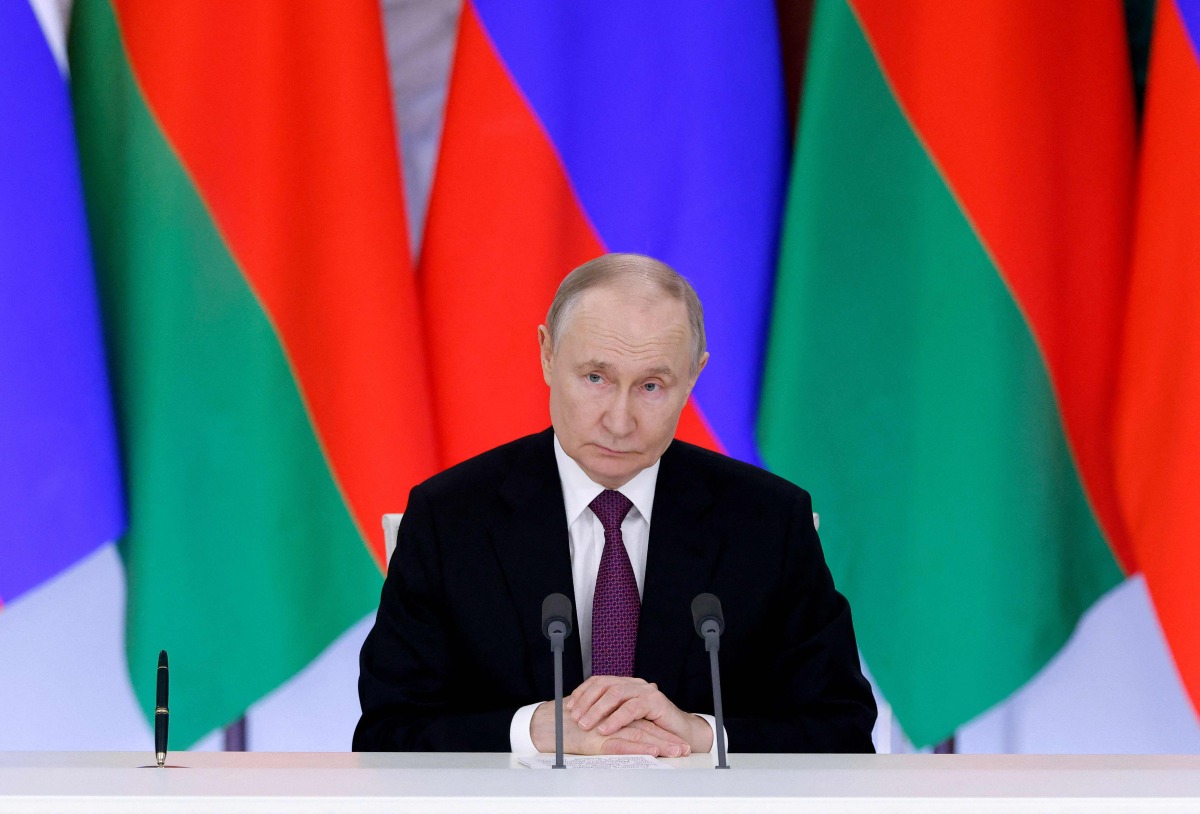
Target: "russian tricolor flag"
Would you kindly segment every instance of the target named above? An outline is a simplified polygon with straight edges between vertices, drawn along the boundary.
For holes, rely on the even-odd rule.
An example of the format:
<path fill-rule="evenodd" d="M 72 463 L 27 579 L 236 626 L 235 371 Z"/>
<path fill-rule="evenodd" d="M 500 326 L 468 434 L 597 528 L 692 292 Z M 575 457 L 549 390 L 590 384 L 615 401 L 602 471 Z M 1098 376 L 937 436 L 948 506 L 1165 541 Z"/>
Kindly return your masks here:
<path fill-rule="evenodd" d="M 0 606 L 12 601 L 115 537 L 124 529 L 124 513 L 115 441 L 67 87 L 39 25 L 27 1 L 0 3 Z"/>
<path fill-rule="evenodd" d="M 605 251 L 639 252 L 662 259 L 692 280 L 705 306 L 711 358 L 680 424 L 679 436 L 757 462 L 754 427 L 787 157 L 785 101 L 774 4 L 764 1 L 732 3 L 470 0 L 464 6 L 420 268 L 432 357 L 434 393 L 444 465 L 548 425 L 547 399 L 537 360 L 535 332 L 559 282 L 569 269 Z M 490 387 L 495 397 L 480 405 L 478 394 Z"/>

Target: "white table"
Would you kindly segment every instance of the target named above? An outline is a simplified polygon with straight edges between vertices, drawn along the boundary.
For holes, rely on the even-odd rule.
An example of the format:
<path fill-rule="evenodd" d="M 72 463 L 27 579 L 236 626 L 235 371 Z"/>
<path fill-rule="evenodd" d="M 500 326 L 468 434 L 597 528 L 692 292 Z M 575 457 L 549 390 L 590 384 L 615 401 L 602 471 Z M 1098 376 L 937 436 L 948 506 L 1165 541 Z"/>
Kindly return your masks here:
<path fill-rule="evenodd" d="M 1147 811 L 1200 812 L 1200 756 L 865 755 L 730 755 L 731 770 L 715 771 L 708 756 L 668 761 L 683 771 L 589 770 L 529 770 L 504 754 L 199 753 L 177 752 L 170 754 L 171 769 L 137 768 L 153 761 L 150 753 L 26 753 L 0 753 L 0 812 L 389 812 L 549 812 L 573 814 L 637 811 L 686 812 L 1083 812 Z"/>

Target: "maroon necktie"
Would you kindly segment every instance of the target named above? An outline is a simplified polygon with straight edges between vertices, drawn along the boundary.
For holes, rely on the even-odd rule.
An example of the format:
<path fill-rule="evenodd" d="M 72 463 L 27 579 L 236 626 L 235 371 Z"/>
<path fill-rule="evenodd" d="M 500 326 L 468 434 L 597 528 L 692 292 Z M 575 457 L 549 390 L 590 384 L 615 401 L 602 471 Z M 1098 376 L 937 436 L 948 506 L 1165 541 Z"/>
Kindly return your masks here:
<path fill-rule="evenodd" d="M 640 602 L 635 575 L 623 542 L 620 524 L 633 506 L 629 499 L 617 491 L 605 490 L 591 502 L 590 507 L 603 524 L 605 543 L 597 577 L 592 614 L 592 675 L 632 676 L 640 610 Z"/>

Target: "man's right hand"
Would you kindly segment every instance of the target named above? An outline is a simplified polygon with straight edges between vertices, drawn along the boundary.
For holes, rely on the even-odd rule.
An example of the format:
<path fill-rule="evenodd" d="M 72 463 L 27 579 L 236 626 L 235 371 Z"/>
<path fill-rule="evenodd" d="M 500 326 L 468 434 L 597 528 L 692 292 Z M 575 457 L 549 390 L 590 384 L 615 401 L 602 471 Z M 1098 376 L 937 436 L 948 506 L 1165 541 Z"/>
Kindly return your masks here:
<path fill-rule="evenodd" d="M 564 753 L 588 755 L 613 754 L 645 754 L 658 757 L 680 757 L 690 755 L 691 749 L 687 742 L 652 722 L 642 719 L 633 721 L 625 727 L 607 735 L 602 735 L 595 731 L 583 731 L 570 715 L 564 715 L 563 727 L 564 737 Z M 549 701 L 541 703 L 534 712 L 530 725 L 531 739 L 539 752 L 550 753 L 555 752 L 555 720 L 554 703 Z"/>

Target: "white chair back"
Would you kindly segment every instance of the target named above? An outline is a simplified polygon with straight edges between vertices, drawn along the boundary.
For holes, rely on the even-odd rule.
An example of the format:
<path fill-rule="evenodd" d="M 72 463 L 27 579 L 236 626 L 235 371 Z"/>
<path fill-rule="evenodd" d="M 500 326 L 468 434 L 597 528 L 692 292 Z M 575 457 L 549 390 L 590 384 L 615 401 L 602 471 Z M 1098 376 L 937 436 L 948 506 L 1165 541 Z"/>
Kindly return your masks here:
<path fill-rule="evenodd" d="M 400 524 L 403 516 L 403 513 L 389 513 L 382 515 L 382 526 L 384 531 L 385 541 L 385 553 L 386 561 L 389 565 L 391 558 L 396 546 L 398 530 Z"/>

